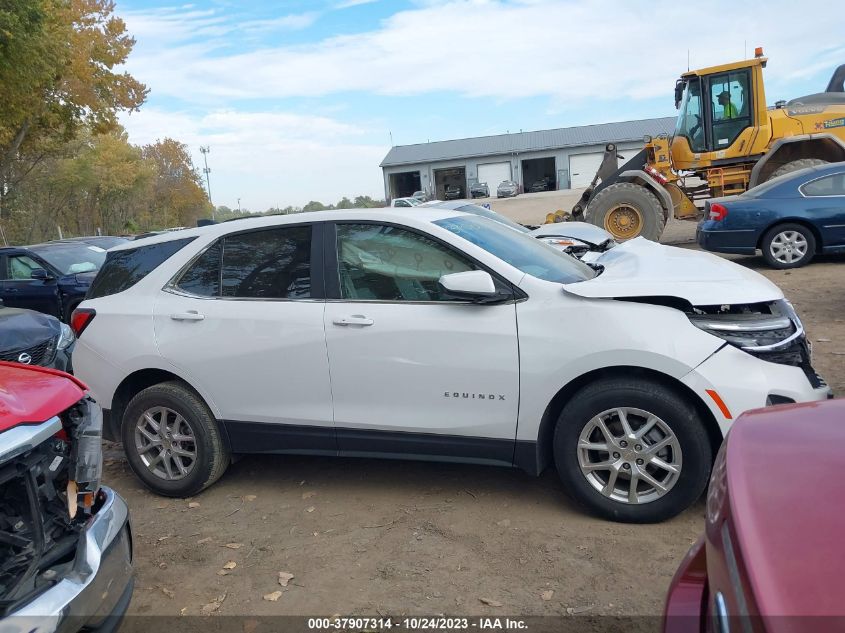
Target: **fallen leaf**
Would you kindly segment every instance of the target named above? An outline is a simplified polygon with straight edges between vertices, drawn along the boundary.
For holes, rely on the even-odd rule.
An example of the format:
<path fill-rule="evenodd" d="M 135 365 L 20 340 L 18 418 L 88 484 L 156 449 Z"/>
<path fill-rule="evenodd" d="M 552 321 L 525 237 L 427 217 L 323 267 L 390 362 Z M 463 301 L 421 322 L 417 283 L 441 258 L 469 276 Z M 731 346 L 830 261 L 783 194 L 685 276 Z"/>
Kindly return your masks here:
<path fill-rule="evenodd" d="M 228 570 L 224 569 L 221 569 L 216 572 L 218 576 L 224 576 L 229 575 L 230 572 Z"/>
<path fill-rule="evenodd" d="M 224 547 L 235 550 L 240 548 L 244 546 L 243 545 L 242 543 L 228 543 L 224 545 Z"/>
<path fill-rule="evenodd" d="M 586 605 L 588 606 L 576 607 L 566 607 L 566 611 L 568 615 L 574 615 L 585 612 L 593 608 L 593 605 Z"/>
<path fill-rule="evenodd" d="M 248 495 L 247 495 L 244 497 L 245 501 L 254 501 L 257 497 L 256 495 L 252 494 Z"/>
<path fill-rule="evenodd" d="M 206 537 L 197 541 L 197 544 L 201 544 L 209 542 L 213 540 L 212 537 Z"/>
<path fill-rule="evenodd" d="M 278 601 L 281 596 L 283 592 L 278 590 L 271 593 L 263 595 L 264 600 L 273 602 Z"/>
<path fill-rule="evenodd" d="M 493 607 L 502 607 L 503 605 L 502 603 L 496 600 L 488 598 L 479 598 L 480 602 Z"/>
<path fill-rule="evenodd" d="M 192 509 L 200 507 L 200 503 L 198 502 L 190 502 L 187 507 Z"/>
<path fill-rule="evenodd" d="M 185 615 L 186 615 L 188 609 L 187 607 L 183 607 L 180 611 L 180 615 L 184 616 Z"/>
<path fill-rule="evenodd" d="M 212 602 L 202 606 L 201 610 L 203 614 L 208 614 L 216 612 L 220 608 L 221 604 L 217 602 Z"/>
<path fill-rule="evenodd" d="M 316 492 L 310 491 L 302 493 L 302 499 L 305 500 L 310 498 L 314 496 Z"/>
<path fill-rule="evenodd" d="M 169 506 L 165 503 L 161 503 L 156 506 L 156 509 L 167 509 L 168 507 Z"/>
<path fill-rule="evenodd" d="M 541 596 L 542 600 L 547 601 L 551 600 L 554 594 L 554 590 L 547 590 L 542 592 Z"/>
<path fill-rule="evenodd" d="M 817 338 L 816 340 L 819 342 L 831 342 L 831 339 L 829 338 Z"/>
<path fill-rule="evenodd" d="M 309 506 L 305 511 L 309 513 L 311 513 L 315 511 L 315 506 Z"/>
<path fill-rule="evenodd" d="M 161 542 L 168 539 L 172 537 L 172 535 L 168 535 L 157 538 L 158 542 Z"/>
<path fill-rule="evenodd" d="M 279 572 L 278 576 L 278 581 L 281 586 L 286 587 L 288 586 L 289 581 L 293 579 L 294 575 L 288 572 Z"/>
<path fill-rule="evenodd" d="M 171 590 L 170 589 L 165 587 L 161 587 L 161 591 L 167 596 L 172 599 L 175 595 L 175 593 Z"/>
<path fill-rule="evenodd" d="M 509 519 L 506 519 L 499 521 L 495 524 L 501 527 L 509 527 L 511 523 Z"/>
<path fill-rule="evenodd" d="M 223 567 L 223 569 L 229 570 L 233 569 L 237 567 L 237 563 L 234 561 L 228 561 Z"/>
<path fill-rule="evenodd" d="M 167 569 L 167 564 L 164 562 L 162 562 L 158 565 L 160 569 Z"/>

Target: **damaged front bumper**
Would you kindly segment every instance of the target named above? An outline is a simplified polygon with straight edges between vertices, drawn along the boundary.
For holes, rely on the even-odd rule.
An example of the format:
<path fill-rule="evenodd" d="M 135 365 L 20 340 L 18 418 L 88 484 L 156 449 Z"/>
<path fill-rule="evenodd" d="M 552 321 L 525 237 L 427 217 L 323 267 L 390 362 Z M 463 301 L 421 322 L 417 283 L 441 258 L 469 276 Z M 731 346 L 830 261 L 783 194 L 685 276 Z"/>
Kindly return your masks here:
<path fill-rule="evenodd" d="M 0 621 L 0 630 L 4 633 L 61 633 L 81 630 L 114 631 L 128 608 L 133 588 L 132 565 L 132 543 L 128 508 L 124 500 L 110 488 L 103 486 L 98 493 L 98 508 L 81 532 L 71 570 L 53 585 Z"/>

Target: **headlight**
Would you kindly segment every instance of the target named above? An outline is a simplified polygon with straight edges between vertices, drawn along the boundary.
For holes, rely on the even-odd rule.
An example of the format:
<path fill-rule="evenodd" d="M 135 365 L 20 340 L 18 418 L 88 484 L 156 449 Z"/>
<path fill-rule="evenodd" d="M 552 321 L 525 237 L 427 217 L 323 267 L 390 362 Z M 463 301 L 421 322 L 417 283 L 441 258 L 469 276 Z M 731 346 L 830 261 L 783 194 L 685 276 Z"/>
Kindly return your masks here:
<path fill-rule="evenodd" d="M 773 351 L 786 346 L 804 335 L 802 324 L 789 303 L 785 301 L 778 301 L 767 304 L 767 312 L 747 306 L 739 311 L 724 311 L 712 313 L 698 313 L 689 316 L 691 323 L 701 329 L 724 340 L 731 345 L 752 353 L 759 352 Z"/>
<path fill-rule="evenodd" d="M 57 347 L 60 351 L 68 348 L 75 340 L 75 335 L 71 327 L 65 323 L 61 323 L 61 332 L 58 340 Z"/>
<path fill-rule="evenodd" d="M 72 468 L 72 473 L 80 494 L 87 493 L 94 493 L 98 490 L 102 471 L 102 413 L 100 408 L 93 400 L 86 398 L 68 413 L 73 427 L 70 433 L 72 446 L 71 452 Z"/>

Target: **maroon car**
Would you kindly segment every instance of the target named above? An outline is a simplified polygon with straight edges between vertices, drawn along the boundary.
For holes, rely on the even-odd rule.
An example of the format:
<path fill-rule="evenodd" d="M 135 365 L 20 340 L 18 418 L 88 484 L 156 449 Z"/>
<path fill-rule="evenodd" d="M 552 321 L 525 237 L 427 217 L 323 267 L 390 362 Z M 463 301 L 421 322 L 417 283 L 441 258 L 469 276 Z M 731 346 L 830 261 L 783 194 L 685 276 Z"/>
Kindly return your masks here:
<path fill-rule="evenodd" d="M 705 533 L 686 555 L 670 586 L 664 617 L 664 632 L 808 632 L 845 630 L 845 585 L 842 580 L 845 563 L 843 540 L 845 533 L 845 460 L 842 448 L 845 444 L 845 399 L 822 402 L 781 406 L 747 412 L 736 421 L 718 454 L 708 492 Z"/>

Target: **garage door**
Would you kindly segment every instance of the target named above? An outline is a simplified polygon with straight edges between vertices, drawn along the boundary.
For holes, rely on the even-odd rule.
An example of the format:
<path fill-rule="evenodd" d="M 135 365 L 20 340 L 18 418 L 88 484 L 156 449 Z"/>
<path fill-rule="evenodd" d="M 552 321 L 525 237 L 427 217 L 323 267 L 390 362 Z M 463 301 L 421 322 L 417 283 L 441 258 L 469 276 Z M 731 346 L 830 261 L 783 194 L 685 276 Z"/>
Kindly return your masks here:
<path fill-rule="evenodd" d="M 478 182 L 483 183 L 487 183 L 489 189 L 492 195 L 495 195 L 495 189 L 501 182 L 512 179 L 511 166 L 511 162 L 505 162 L 482 164 L 478 166 Z"/>
<path fill-rule="evenodd" d="M 589 186 L 603 160 L 604 152 L 598 152 L 596 153 L 590 153 L 570 155 L 569 159 L 570 171 L 570 188 L 583 188 Z"/>

